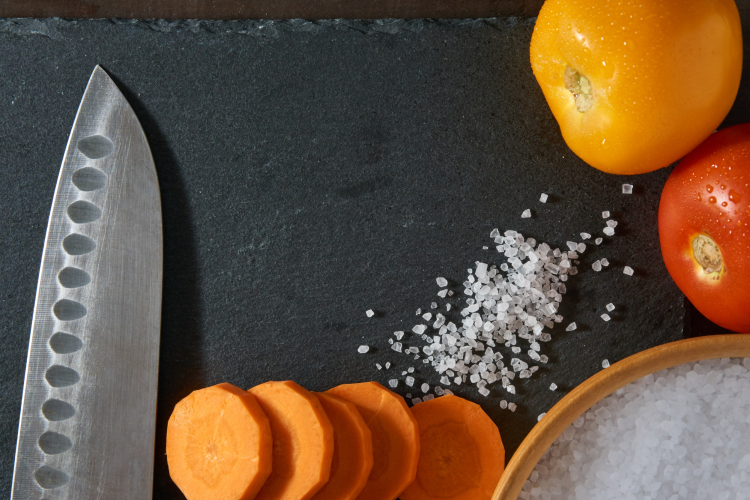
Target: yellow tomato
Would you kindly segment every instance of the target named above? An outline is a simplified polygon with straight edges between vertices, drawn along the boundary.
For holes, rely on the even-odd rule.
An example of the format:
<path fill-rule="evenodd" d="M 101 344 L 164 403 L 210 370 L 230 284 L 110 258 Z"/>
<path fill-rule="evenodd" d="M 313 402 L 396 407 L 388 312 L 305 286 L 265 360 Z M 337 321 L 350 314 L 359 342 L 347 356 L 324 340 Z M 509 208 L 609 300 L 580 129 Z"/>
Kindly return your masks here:
<path fill-rule="evenodd" d="M 590 165 L 603 171 L 618 174 L 634 174 L 652 171 L 675 162 L 703 141 L 717 128 L 732 106 L 738 90 L 742 66 L 742 39 L 739 13 L 733 0 L 546 0 L 537 19 L 531 42 L 531 64 L 536 78 L 571 150 Z"/>

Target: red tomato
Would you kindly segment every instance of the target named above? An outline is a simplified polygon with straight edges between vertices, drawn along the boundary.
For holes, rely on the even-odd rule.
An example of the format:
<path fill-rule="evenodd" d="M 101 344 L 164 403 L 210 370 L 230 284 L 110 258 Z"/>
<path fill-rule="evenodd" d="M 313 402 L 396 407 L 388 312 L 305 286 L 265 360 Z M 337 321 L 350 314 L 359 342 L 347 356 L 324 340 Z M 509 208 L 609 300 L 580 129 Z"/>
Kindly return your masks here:
<path fill-rule="evenodd" d="M 718 325 L 737 332 L 750 333 L 750 122 L 724 129 L 712 135 L 682 160 L 670 175 L 662 193 L 659 210 L 659 232 L 663 259 L 670 274 L 679 288 L 702 314 Z"/>

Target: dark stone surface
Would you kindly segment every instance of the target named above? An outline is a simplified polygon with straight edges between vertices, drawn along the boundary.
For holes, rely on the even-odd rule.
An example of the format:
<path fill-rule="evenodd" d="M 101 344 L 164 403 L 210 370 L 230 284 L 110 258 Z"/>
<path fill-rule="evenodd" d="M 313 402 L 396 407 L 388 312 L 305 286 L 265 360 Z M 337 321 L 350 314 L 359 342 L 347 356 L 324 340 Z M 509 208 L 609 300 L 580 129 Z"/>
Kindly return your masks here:
<path fill-rule="evenodd" d="M 613 177 L 586 166 L 566 146 L 529 68 L 528 50 L 533 18 L 471 21 L 212 22 L 0 21 L 0 173 L 0 231 L 3 255 L 0 264 L 0 346 L 4 355 L 0 374 L 0 497 L 10 495 L 15 442 L 36 283 L 50 204 L 67 137 L 88 78 L 95 65 L 100 63 L 116 80 L 137 113 L 152 147 L 161 185 L 164 224 L 165 266 L 155 481 L 156 499 L 180 498 L 168 475 L 163 451 L 166 423 L 174 404 L 194 389 L 226 381 L 245 388 L 270 379 L 292 379 L 317 392 L 341 383 L 388 379 L 415 365 L 418 383 L 439 381 L 435 371 L 389 349 L 387 341 L 394 330 L 409 330 L 417 321 L 414 311 L 437 299 L 435 277 L 443 275 L 457 286 L 475 261 L 502 262 L 487 236 L 494 227 L 517 230 L 558 247 L 584 231 L 601 236 L 603 210 L 610 210 L 618 223 L 616 236 L 584 253 L 578 275 L 571 278 L 561 311 L 565 318 L 543 350 L 552 360 L 531 379 L 517 384 L 519 395 L 509 397 L 498 385 L 487 399 L 465 385 L 451 390 L 481 404 L 500 427 L 509 458 L 537 419 L 572 388 L 601 369 L 603 358 L 614 362 L 646 348 L 683 337 L 684 299 L 668 276 L 659 253 L 656 217 L 660 191 L 671 169 L 635 177 Z M 743 89 L 728 124 L 747 120 L 748 93 Z M 612 265 L 601 273 L 592 272 L 590 262 L 606 256 Z M 609 301 L 618 306 L 609 324 L 598 318 Z M 503 397 L 520 405 L 515 413 L 498 408 Z M 623 182 L 636 184 L 635 195 L 620 194 Z M 376 371 L 375 362 L 395 364 L 389 371 Z M 360 343 L 373 346 L 366 356 L 356 353 Z M 580 326 L 574 333 L 561 331 L 572 320 Z M 637 270 L 632 278 L 621 273 L 624 264 Z M 537 201 L 542 191 L 551 194 L 547 205 Z M 456 286 L 455 306 L 463 302 L 461 288 Z M 519 218 L 525 208 L 533 209 L 532 219 Z M 401 381 L 398 393 L 409 392 Z"/>

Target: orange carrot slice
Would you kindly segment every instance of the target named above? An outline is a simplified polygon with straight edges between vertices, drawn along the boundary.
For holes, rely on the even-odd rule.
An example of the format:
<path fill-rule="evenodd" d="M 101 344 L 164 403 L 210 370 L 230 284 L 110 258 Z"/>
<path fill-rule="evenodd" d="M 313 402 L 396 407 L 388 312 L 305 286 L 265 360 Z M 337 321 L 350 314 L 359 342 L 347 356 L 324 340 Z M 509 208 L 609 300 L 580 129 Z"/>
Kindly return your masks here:
<path fill-rule="evenodd" d="M 401 494 L 401 500 L 431 500 L 437 498 L 448 500 L 490 500 L 505 467 L 505 453 L 498 428 L 480 406 L 452 394 L 415 405 L 411 410 L 418 422 L 420 431 L 421 449 L 416 480 Z"/>
<path fill-rule="evenodd" d="M 254 498 L 271 472 L 272 446 L 271 430 L 268 419 L 252 395 L 228 383 L 225 383 L 193 392 L 177 404 L 168 422 L 166 450 L 170 476 L 188 500 L 248 500 Z"/>
<path fill-rule="evenodd" d="M 299 385 L 291 381 L 283 382 L 266 382 L 249 390 L 256 398 L 269 419 L 273 438 L 273 446 L 272 471 L 265 484 L 257 494 L 256 500 L 308 500 L 328 481 L 334 448 L 333 428 L 317 397 Z"/>
<path fill-rule="evenodd" d="M 311 500 L 354 500 L 364 487 L 370 474 L 373 464 L 373 453 L 371 432 L 354 404 L 329 394 L 315 393 L 332 423 L 334 430 L 334 450 L 329 481 L 313 496 Z"/>
<path fill-rule="evenodd" d="M 415 478 L 419 456 L 420 444 L 417 422 L 401 396 L 397 395 L 376 382 L 345 384 L 331 389 L 326 392 L 354 404 L 372 432 L 373 456 L 374 463 L 366 485 L 357 498 L 359 500 L 394 500 Z"/>

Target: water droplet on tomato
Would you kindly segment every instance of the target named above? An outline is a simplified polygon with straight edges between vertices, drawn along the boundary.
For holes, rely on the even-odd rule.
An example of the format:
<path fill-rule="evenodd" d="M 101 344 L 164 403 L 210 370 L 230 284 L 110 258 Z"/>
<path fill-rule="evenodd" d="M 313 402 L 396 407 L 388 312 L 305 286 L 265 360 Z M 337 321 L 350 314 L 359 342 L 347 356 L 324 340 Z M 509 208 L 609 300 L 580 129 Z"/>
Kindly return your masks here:
<path fill-rule="evenodd" d="M 717 201 L 716 197 L 712 196 L 710 197 L 709 198 L 709 202 L 712 203 L 716 203 Z"/>
<path fill-rule="evenodd" d="M 735 190 L 731 189 L 729 192 L 729 200 L 735 203 L 739 203 L 741 201 L 742 195 L 736 192 Z"/>
<path fill-rule="evenodd" d="M 726 189 L 726 185 L 722 184 L 721 183 L 720 187 L 723 191 L 724 190 Z"/>
<path fill-rule="evenodd" d="M 725 201 L 721 203 L 722 208 L 723 207 L 727 207 L 728 205 L 729 204 Z"/>
<path fill-rule="evenodd" d="M 708 184 L 706 187 L 707 192 L 711 193 L 713 190 L 714 189 L 712 185 Z"/>

